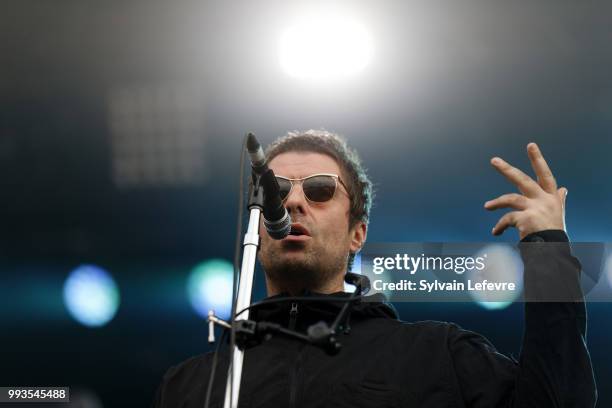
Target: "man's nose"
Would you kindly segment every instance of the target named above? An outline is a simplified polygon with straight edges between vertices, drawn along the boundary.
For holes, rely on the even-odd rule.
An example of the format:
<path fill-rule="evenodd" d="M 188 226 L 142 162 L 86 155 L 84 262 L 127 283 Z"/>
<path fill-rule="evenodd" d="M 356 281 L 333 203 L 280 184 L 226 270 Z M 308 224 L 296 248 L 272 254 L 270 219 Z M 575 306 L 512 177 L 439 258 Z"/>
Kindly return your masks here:
<path fill-rule="evenodd" d="M 300 213 L 301 214 L 305 213 L 306 208 L 308 204 L 305 197 L 303 192 L 301 183 L 296 183 L 291 190 L 284 204 L 290 214 Z"/>

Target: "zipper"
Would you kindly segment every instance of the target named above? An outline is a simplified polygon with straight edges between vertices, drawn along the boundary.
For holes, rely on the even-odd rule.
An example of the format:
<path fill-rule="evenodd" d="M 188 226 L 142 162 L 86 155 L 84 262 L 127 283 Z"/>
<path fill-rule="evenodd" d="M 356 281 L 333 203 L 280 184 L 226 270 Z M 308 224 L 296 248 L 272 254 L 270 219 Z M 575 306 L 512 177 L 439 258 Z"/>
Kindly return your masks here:
<path fill-rule="evenodd" d="M 289 329 L 291 330 L 295 330 L 297 317 L 298 309 L 298 304 L 294 302 L 291 304 L 291 308 L 289 314 Z"/>
<path fill-rule="evenodd" d="M 298 376 L 300 368 L 302 346 L 298 344 L 297 353 L 297 357 L 294 365 L 290 375 L 290 383 L 289 408 L 296 408 L 297 394 L 298 383 L 299 381 Z M 295 330 L 297 319 L 298 309 L 298 305 L 296 302 L 292 302 L 289 314 L 289 330 Z"/>

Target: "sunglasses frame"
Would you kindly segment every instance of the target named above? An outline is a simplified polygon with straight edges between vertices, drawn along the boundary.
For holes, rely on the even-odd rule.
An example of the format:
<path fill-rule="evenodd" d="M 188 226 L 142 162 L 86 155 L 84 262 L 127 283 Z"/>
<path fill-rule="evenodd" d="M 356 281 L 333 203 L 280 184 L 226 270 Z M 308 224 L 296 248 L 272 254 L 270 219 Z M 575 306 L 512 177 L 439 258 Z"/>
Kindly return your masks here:
<path fill-rule="evenodd" d="M 293 189 L 295 182 L 299 182 L 302 186 L 302 192 L 307 201 L 310 202 L 319 204 L 327 202 L 332 200 L 335 196 L 338 189 L 338 184 L 342 185 L 349 196 L 348 191 L 349 191 L 347 187 L 340 177 L 339 175 L 331 173 L 317 173 L 301 178 L 290 178 L 282 176 L 276 175 L 274 177 L 289 181 L 291 185 L 291 187 L 286 196 L 282 201 L 285 202 L 290 195 Z M 303 184 L 305 180 L 312 178 L 318 176 L 326 176 L 330 177 L 335 180 L 334 193 L 328 200 L 322 201 L 316 201 L 309 199 L 303 188 Z"/>

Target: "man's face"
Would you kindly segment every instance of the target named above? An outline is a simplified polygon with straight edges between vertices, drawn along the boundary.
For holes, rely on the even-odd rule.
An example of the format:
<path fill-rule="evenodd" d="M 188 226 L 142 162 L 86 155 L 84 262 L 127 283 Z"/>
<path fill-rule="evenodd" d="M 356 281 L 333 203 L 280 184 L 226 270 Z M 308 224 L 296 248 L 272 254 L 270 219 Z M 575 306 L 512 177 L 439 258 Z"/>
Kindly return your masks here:
<path fill-rule="evenodd" d="M 365 237 L 365 224 L 359 223 L 349 231 L 349 221 L 350 199 L 345 188 L 339 182 L 332 200 L 320 203 L 308 201 L 304 195 L 301 182 L 294 182 L 292 190 L 284 203 L 292 219 L 292 224 L 298 224 L 307 233 L 300 236 L 289 236 L 282 240 L 275 240 L 269 237 L 262 223 L 260 227 L 261 243 L 259 258 L 268 278 L 278 290 L 294 292 L 304 289 L 323 291 L 332 286 L 337 289 L 338 281 L 341 286 L 349 251 L 357 251 L 361 246 Z M 336 174 L 347 184 L 337 162 L 328 155 L 311 152 L 287 152 L 277 155 L 268 165 L 276 175 L 294 179 L 301 178 L 320 173 Z"/>

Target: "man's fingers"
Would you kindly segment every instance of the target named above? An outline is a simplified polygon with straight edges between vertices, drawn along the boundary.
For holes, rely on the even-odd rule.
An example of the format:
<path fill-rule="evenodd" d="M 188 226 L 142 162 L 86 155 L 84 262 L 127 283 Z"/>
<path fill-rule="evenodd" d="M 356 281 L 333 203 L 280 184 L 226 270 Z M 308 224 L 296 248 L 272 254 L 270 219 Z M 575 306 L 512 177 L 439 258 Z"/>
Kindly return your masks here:
<path fill-rule="evenodd" d="M 498 171 L 508 179 L 512 183 L 516 185 L 521 192 L 529 197 L 533 197 L 537 195 L 541 192 L 541 187 L 530 177 L 517 168 L 512 166 L 499 157 L 495 157 L 491 159 L 491 163 L 495 168 Z"/>
<path fill-rule="evenodd" d="M 515 221 L 517 213 L 515 210 L 514 212 L 510 212 L 501 217 L 495 226 L 493 227 L 492 232 L 493 235 L 500 235 L 509 227 L 515 225 Z"/>
<path fill-rule="evenodd" d="M 527 148 L 528 156 L 530 160 L 537 177 L 538 183 L 547 193 L 555 193 L 557 189 L 557 184 L 553 174 L 536 143 L 528 143 Z"/>
<path fill-rule="evenodd" d="M 485 202 L 484 207 L 488 210 L 496 210 L 502 208 L 513 208 L 519 210 L 524 210 L 527 206 L 527 202 L 529 199 L 522 195 L 514 193 L 505 194 L 495 199 Z"/>

